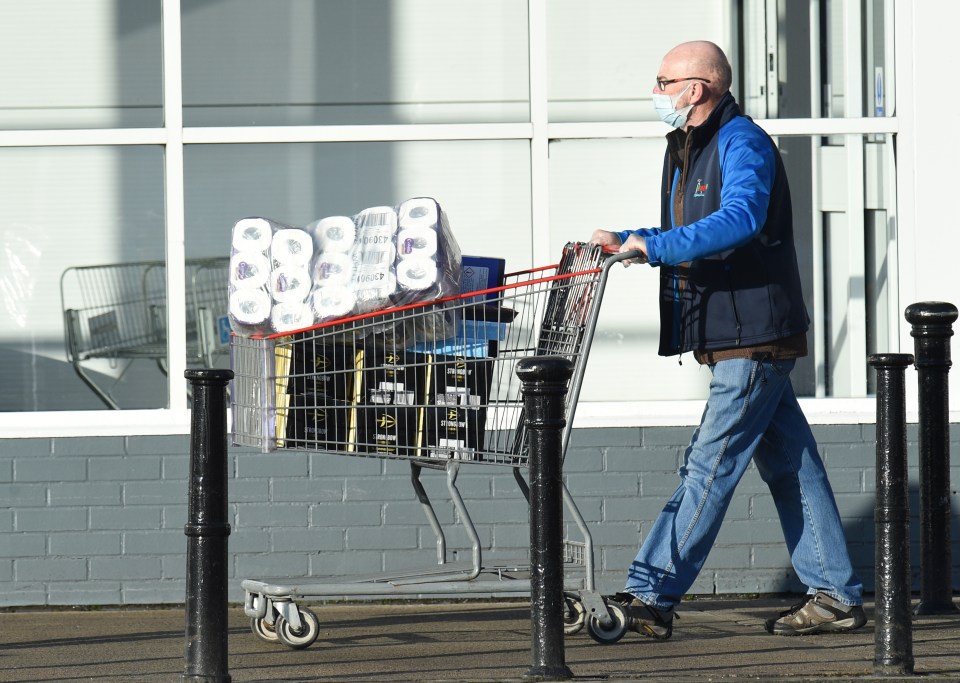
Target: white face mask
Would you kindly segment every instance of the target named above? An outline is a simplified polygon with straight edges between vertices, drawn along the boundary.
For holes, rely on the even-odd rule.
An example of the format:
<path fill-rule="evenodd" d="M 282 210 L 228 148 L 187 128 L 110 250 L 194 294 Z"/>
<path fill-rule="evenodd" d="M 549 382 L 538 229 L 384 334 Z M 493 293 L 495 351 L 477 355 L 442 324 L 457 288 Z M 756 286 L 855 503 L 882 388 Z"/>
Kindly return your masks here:
<path fill-rule="evenodd" d="M 681 128 L 687 123 L 687 117 L 693 106 L 692 104 L 686 106 L 679 110 L 676 109 L 675 104 L 691 85 L 689 85 L 674 97 L 663 93 L 658 93 L 652 94 L 652 100 L 656 111 L 661 120 L 674 128 Z"/>

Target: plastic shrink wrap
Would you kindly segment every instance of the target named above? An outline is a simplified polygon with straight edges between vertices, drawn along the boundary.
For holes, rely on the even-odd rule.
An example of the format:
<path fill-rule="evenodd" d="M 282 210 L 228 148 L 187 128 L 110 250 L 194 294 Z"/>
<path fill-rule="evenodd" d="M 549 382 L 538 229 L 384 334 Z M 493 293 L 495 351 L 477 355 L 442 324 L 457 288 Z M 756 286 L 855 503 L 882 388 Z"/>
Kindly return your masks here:
<path fill-rule="evenodd" d="M 307 300 L 312 288 L 309 267 L 314 251 L 312 238 L 306 231 L 260 217 L 250 217 L 239 220 L 232 228 L 229 280 L 229 311 L 232 329 L 235 333 L 247 336 L 286 331 L 313 324 L 313 318 Z"/>
<path fill-rule="evenodd" d="M 337 319 L 420 302 L 428 302 L 459 293 L 461 274 L 461 253 L 445 213 L 435 198 L 421 197 L 406 200 L 396 207 L 375 205 L 352 216 L 329 216 L 316 221 L 301 229 L 259 217 L 244 218 L 233 225 L 229 290 L 231 327 L 236 334 L 250 336 L 290 332 Z M 427 341 L 449 335 L 454 317 L 438 305 L 436 316 L 418 317 L 418 329 L 389 331 Z"/>

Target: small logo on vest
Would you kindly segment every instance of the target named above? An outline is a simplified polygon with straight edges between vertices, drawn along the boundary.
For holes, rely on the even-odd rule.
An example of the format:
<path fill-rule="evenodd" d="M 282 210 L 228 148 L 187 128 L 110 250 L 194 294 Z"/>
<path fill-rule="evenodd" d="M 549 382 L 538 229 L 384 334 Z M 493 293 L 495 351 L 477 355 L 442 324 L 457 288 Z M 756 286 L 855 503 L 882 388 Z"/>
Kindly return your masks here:
<path fill-rule="evenodd" d="M 708 184 L 702 182 L 702 179 L 698 179 L 695 190 L 694 197 L 704 197 L 706 192 L 708 188 Z"/>

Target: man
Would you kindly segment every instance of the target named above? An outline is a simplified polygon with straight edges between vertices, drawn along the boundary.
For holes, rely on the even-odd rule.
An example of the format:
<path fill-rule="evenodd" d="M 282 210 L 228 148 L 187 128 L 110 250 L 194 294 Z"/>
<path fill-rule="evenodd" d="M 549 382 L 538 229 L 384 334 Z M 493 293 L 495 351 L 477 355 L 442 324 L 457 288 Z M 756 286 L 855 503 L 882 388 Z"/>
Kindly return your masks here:
<path fill-rule="evenodd" d="M 674 608 L 694 582 L 714 542 L 736 486 L 752 459 L 773 495 L 795 572 L 809 589 L 802 603 L 766 623 L 766 631 L 783 636 L 851 630 L 865 625 L 861 585 L 852 568 L 836 503 L 811 431 L 794 395 L 789 376 L 797 358 L 807 354 L 806 337 L 809 321 L 803 301 L 794 245 L 789 188 L 779 153 L 771 139 L 743 114 L 730 93 L 731 69 L 725 54 L 713 43 L 699 41 L 680 44 L 664 56 L 653 92 L 654 105 L 662 120 L 672 126 L 663 165 L 661 228 L 594 233 L 590 242 L 640 253 L 634 260 L 660 267 L 660 356 L 689 353 L 712 372 L 709 395 L 699 428 L 695 431 L 679 472 L 681 483 L 653 525 L 628 572 L 625 589 L 615 597 L 625 606 L 631 630 L 662 640 L 671 636 Z"/>

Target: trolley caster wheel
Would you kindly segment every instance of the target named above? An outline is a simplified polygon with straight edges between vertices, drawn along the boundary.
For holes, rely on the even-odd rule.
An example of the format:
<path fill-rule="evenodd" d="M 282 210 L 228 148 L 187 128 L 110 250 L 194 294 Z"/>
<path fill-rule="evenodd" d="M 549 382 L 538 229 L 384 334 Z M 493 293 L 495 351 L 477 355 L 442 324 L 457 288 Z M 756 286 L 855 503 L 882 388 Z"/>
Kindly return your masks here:
<path fill-rule="evenodd" d="M 251 632 L 259 639 L 265 642 L 271 643 L 275 643 L 279 641 L 279 637 L 275 629 L 275 625 L 267 623 L 265 619 L 253 617 L 250 621 Z"/>
<path fill-rule="evenodd" d="M 317 617 L 307 608 L 297 608 L 302 627 L 298 630 L 294 630 L 286 619 L 278 614 L 275 624 L 275 630 L 280 642 L 293 649 L 304 649 L 308 647 L 319 637 L 319 623 Z"/>
<path fill-rule="evenodd" d="M 595 642 L 606 645 L 618 642 L 626 633 L 628 626 L 628 619 L 623 606 L 612 600 L 606 600 L 607 610 L 613 623 L 605 627 L 595 616 L 591 615 L 585 620 L 588 633 Z"/>
<path fill-rule="evenodd" d="M 581 601 L 577 595 L 570 593 L 564 593 L 564 609 L 563 614 L 565 635 L 573 635 L 580 632 L 584 626 L 586 621 L 586 611 Z"/>

